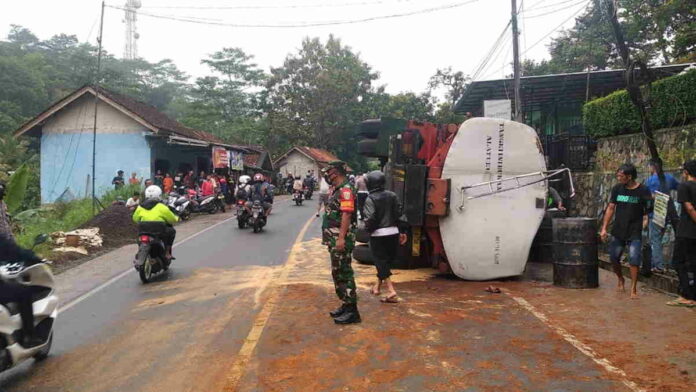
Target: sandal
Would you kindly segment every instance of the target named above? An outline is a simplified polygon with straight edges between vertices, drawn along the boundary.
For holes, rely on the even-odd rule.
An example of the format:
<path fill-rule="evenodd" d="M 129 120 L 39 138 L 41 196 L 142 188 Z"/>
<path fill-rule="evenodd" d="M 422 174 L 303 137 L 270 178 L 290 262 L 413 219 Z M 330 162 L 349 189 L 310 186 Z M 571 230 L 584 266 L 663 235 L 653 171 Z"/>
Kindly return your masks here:
<path fill-rule="evenodd" d="M 386 296 L 380 299 L 380 302 L 385 303 L 399 303 L 400 301 L 397 295 L 394 295 L 390 296 Z"/>
<path fill-rule="evenodd" d="M 486 292 L 495 293 L 501 293 L 501 290 L 497 287 L 495 287 L 491 285 L 492 286 L 488 286 L 485 290 Z"/>
<path fill-rule="evenodd" d="M 380 294 L 380 290 L 375 290 L 375 289 L 374 285 L 370 290 L 371 294 L 375 296 L 381 295 Z"/>

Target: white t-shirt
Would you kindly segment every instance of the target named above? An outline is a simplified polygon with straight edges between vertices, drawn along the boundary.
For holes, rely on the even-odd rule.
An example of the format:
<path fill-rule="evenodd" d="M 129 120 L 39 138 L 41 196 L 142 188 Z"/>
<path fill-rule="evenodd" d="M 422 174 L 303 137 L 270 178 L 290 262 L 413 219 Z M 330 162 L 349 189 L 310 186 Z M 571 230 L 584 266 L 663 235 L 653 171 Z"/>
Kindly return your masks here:
<path fill-rule="evenodd" d="M 329 192 L 329 188 L 330 188 L 328 184 L 323 177 L 320 180 L 319 189 L 319 193 L 322 194 L 326 194 Z"/>
<path fill-rule="evenodd" d="M 126 203 L 126 207 L 131 207 L 138 206 L 139 204 L 139 200 L 136 200 L 132 197 L 128 199 Z"/>

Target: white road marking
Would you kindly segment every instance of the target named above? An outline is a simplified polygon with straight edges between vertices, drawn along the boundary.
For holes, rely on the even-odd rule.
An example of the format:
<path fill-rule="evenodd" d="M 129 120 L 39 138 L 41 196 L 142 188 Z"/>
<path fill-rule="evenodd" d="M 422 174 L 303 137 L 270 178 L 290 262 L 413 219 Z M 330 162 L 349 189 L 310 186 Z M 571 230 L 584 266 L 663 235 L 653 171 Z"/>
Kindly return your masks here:
<path fill-rule="evenodd" d="M 288 258 L 277 279 L 269 284 L 270 293 L 268 299 L 254 320 L 253 325 L 239 351 L 236 359 L 232 366 L 223 391 L 228 392 L 235 392 L 241 379 L 245 373 L 247 365 L 258 343 L 272 312 L 277 304 L 280 291 L 279 289 L 286 280 L 295 260 L 295 254 L 299 251 L 298 247 L 301 243 L 309 227 L 315 220 L 315 216 L 312 216 L 305 224 L 299 233 L 292 247 Z"/>
<path fill-rule="evenodd" d="M 621 369 L 615 366 L 608 360 L 599 356 L 593 349 L 581 341 L 563 328 L 552 324 L 548 318 L 527 301 L 521 297 L 517 297 L 505 290 L 503 292 L 514 300 L 522 307 L 534 315 L 539 320 L 558 334 L 565 340 L 608 372 L 616 375 L 620 377 L 622 383 L 633 392 L 646 392 L 634 382 L 628 379 L 628 375 Z"/>
<path fill-rule="evenodd" d="M 107 281 L 99 285 L 78 297 L 59 308 L 59 312 L 66 311 L 100 291 L 114 283 L 128 274 L 136 272 L 134 268 L 131 267 L 126 270 L 118 274 Z M 234 216 L 215 224 L 203 230 L 193 234 L 175 243 L 172 248 L 174 248 L 216 227 L 236 218 Z"/>

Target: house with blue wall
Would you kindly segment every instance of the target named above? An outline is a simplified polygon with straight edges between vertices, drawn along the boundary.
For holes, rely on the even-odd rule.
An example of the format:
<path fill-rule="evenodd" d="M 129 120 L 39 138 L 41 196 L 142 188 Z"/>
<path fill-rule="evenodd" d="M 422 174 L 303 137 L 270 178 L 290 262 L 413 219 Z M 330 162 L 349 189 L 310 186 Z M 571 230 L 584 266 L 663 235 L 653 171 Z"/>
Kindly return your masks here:
<path fill-rule="evenodd" d="M 152 178 L 157 171 L 173 173 L 190 170 L 210 172 L 212 168 L 212 147 L 220 146 L 237 153 L 247 152 L 243 146 L 230 145 L 209 133 L 187 127 L 170 118 L 152 106 L 127 96 L 94 86 L 84 86 L 57 102 L 15 131 L 15 137 L 22 135 L 40 138 L 41 192 L 42 203 L 51 203 L 60 198 L 81 198 L 91 195 L 91 180 L 94 151 L 96 195 L 102 195 L 114 186 L 110 183 L 118 170 L 123 170 L 125 178 L 134 172 L 138 178 Z M 94 124 L 96 104 L 96 134 Z"/>

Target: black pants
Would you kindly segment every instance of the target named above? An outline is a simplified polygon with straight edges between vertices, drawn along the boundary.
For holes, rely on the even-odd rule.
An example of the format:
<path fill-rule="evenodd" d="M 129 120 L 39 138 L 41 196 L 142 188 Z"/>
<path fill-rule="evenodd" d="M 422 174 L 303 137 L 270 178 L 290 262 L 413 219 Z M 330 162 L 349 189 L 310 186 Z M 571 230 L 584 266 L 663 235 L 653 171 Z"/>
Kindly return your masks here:
<path fill-rule="evenodd" d="M 678 275 L 679 287 L 679 294 L 684 298 L 691 300 L 696 300 L 696 239 L 680 237 L 677 237 L 675 242 L 674 255 L 672 263 Z"/>
<path fill-rule="evenodd" d="M 161 239 L 167 247 L 172 247 L 175 240 L 176 230 L 172 226 L 167 224 L 164 222 L 149 222 L 145 221 L 138 224 L 138 228 L 139 234 L 149 234 Z"/>
<path fill-rule="evenodd" d="M 364 211 L 364 206 L 368 196 L 369 196 L 369 193 L 363 192 L 358 192 L 357 195 L 357 207 L 360 214 L 360 219 L 363 219 L 364 214 L 363 209 Z"/>
<path fill-rule="evenodd" d="M 22 329 L 25 336 L 34 336 L 34 328 L 33 305 L 32 296 L 34 289 L 30 286 L 23 285 L 18 283 L 10 282 L 0 282 L 0 303 L 17 302 L 22 322 Z"/>
<path fill-rule="evenodd" d="M 381 280 L 388 278 L 392 275 L 390 268 L 397 256 L 399 243 L 399 234 L 386 236 L 374 237 L 370 237 L 370 249 L 374 259 L 374 264 L 377 270 L 377 277 Z"/>

